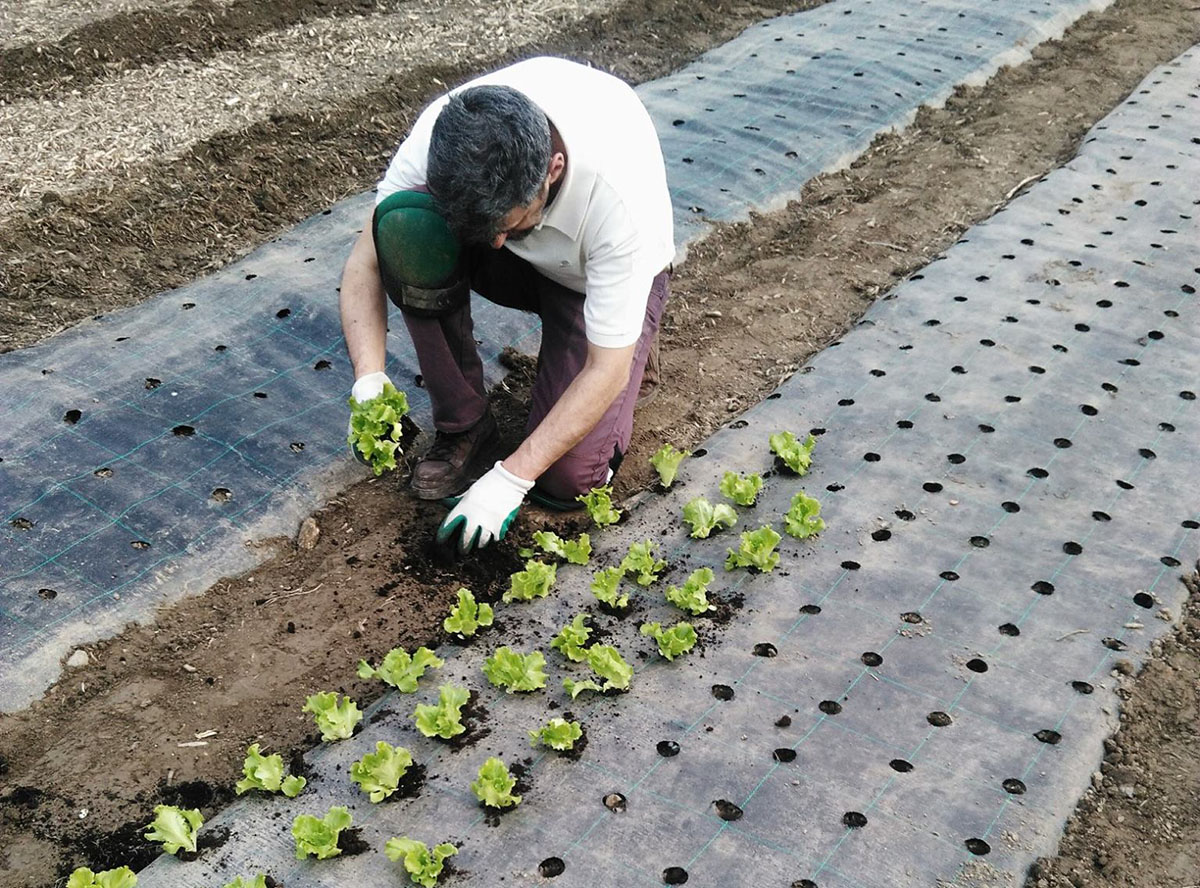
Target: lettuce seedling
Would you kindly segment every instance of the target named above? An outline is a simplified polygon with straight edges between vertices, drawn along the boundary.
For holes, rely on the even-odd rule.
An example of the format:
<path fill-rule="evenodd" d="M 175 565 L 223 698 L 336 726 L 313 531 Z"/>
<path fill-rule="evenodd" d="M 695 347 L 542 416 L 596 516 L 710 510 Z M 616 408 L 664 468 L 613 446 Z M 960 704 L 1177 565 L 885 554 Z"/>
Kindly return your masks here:
<path fill-rule="evenodd" d="M 392 649 L 384 658 L 379 667 L 373 668 L 364 660 L 359 661 L 357 669 L 358 677 L 366 679 L 377 678 L 405 693 L 411 693 L 417 690 L 418 682 L 428 668 L 440 668 L 445 662 L 427 648 L 421 646 L 411 656 L 402 648 Z"/>
<path fill-rule="evenodd" d="M 617 611 L 624 610 L 629 604 L 629 594 L 618 595 L 619 584 L 625 573 L 624 569 L 619 566 L 606 568 L 593 575 L 590 588 L 595 597 L 610 608 Z"/>
<path fill-rule="evenodd" d="M 458 599 L 449 616 L 443 622 L 443 627 L 446 632 L 471 637 L 482 627 L 487 627 L 493 625 L 494 609 L 488 603 L 477 603 L 472 593 L 467 588 L 460 588 L 457 593 Z"/>
<path fill-rule="evenodd" d="M 487 807 L 498 809 L 515 806 L 521 802 L 521 796 L 513 795 L 511 791 L 515 786 L 516 780 L 509 772 L 503 761 L 495 757 L 489 757 L 480 768 L 477 779 L 469 785 L 479 800 Z"/>
<path fill-rule="evenodd" d="M 467 689 L 449 685 L 442 685 L 439 690 L 439 701 L 437 705 L 425 704 L 418 704 L 414 711 L 415 726 L 426 737 L 439 737 L 443 739 L 449 739 L 464 732 L 466 728 L 461 721 L 461 709 L 470 699 L 470 693 Z"/>
<path fill-rule="evenodd" d="M 320 692 L 307 698 L 306 703 L 302 710 L 313 714 L 316 725 L 321 731 L 323 741 L 330 741 L 352 737 L 354 729 L 363 716 L 355 701 L 348 697 L 343 698 L 339 703 L 339 694 L 335 692 Z"/>
<path fill-rule="evenodd" d="M 732 507 L 724 503 L 713 505 L 702 495 L 690 501 L 683 507 L 683 519 L 692 527 L 691 538 L 708 538 L 712 532 L 720 527 L 729 528 L 737 523 L 737 513 Z"/>
<path fill-rule="evenodd" d="M 788 511 L 784 514 L 785 524 L 785 532 L 794 538 L 803 539 L 816 535 L 825 529 L 825 522 L 819 515 L 821 507 L 817 499 L 808 496 L 801 490 L 794 495 Z"/>
<path fill-rule="evenodd" d="M 726 471 L 723 476 L 719 486 L 720 492 L 725 496 L 739 505 L 746 506 L 753 506 L 759 493 L 763 486 L 763 478 L 757 473 L 751 473 L 745 476 L 741 476 L 731 471 Z"/>
<path fill-rule="evenodd" d="M 634 670 L 622 657 L 617 649 L 610 645 L 593 645 L 587 650 L 587 662 L 592 671 L 605 680 L 603 687 L 592 680 L 576 681 L 566 677 L 563 682 L 564 688 L 574 699 L 585 690 L 600 692 L 611 690 L 628 690 Z"/>
<path fill-rule="evenodd" d="M 802 444 L 791 431 L 786 431 L 769 435 L 769 443 L 771 451 L 778 457 L 784 466 L 796 475 L 803 475 L 807 473 L 812 461 L 812 452 L 816 443 L 816 438 L 810 433 Z"/>
<path fill-rule="evenodd" d="M 433 888 L 443 870 L 445 860 L 458 853 L 458 849 L 451 843 L 440 843 L 431 850 L 422 842 L 403 837 L 386 840 L 385 853 L 393 862 L 403 860 L 405 869 L 413 883 L 428 888 Z"/>
<path fill-rule="evenodd" d="M 536 650 L 528 654 L 521 654 L 504 645 L 496 650 L 492 656 L 486 659 L 483 669 L 484 674 L 493 685 L 505 688 L 508 693 L 528 692 L 544 688 L 547 680 L 544 672 L 545 660 L 544 655 Z"/>
<path fill-rule="evenodd" d="M 261 873 L 250 881 L 246 881 L 240 876 L 235 877 L 233 881 L 225 885 L 224 888 L 267 888 L 266 875 Z"/>
<path fill-rule="evenodd" d="M 590 614 L 580 613 L 573 618 L 572 622 L 563 628 L 560 632 L 551 642 L 551 647 L 573 662 L 581 662 L 587 658 L 587 651 L 583 648 L 591 634 L 591 629 L 583 624 L 590 619 Z"/>
<path fill-rule="evenodd" d="M 662 487 L 669 488 L 675 479 L 680 465 L 683 459 L 691 455 L 691 451 L 679 451 L 671 443 L 666 443 L 650 457 L 650 462 L 653 468 L 658 472 Z"/>
<path fill-rule="evenodd" d="M 589 533 L 581 533 L 577 540 L 565 540 L 552 531 L 539 531 L 534 533 L 533 541 L 547 553 L 564 559 L 570 563 L 581 565 L 587 564 L 592 550 Z"/>
<path fill-rule="evenodd" d="M 556 577 L 556 565 L 536 560 L 526 561 L 526 569 L 513 574 L 510 580 L 510 589 L 503 594 L 502 600 L 506 603 L 516 600 L 528 601 L 546 596 Z"/>
<path fill-rule="evenodd" d="M 147 827 L 150 831 L 144 834 L 146 840 L 160 842 L 166 854 L 175 854 L 182 849 L 188 852 L 195 853 L 197 849 L 197 833 L 204 821 L 198 809 L 184 810 L 174 806 L 158 805 L 154 808 L 155 818 Z"/>
<path fill-rule="evenodd" d="M 576 740 L 580 739 L 582 735 L 582 729 L 580 723 L 576 721 L 568 721 L 557 717 L 551 719 L 539 729 L 529 731 L 531 745 L 536 746 L 541 743 L 557 751 L 568 751 L 572 749 Z"/>
<path fill-rule="evenodd" d="M 377 397 L 361 403 L 352 398 L 348 400 L 351 408 L 350 429 L 346 442 L 368 462 L 377 477 L 387 470 L 394 470 L 397 466 L 396 459 L 402 435 L 402 418 L 410 411 L 405 393 L 397 391 L 391 383 L 385 383 L 382 393 Z"/>
<path fill-rule="evenodd" d="M 654 637 L 658 645 L 660 654 L 669 661 L 681 654 L 688 652 L 696 645 L 697 637 L 694 628 L 690 623 L 682 621 L 665 631 L 658 622 L 644 623 L 640 628 L 641 634 Z"/>
<path fill-rule="evenodd" d="M 725 565 L 727 571 L 738 567 L 755 568 L 763 572 L 770 572 L 778 563 L 781 556 L 774 550 L 782 537 L 769 526 L 765 525 L 754 531 L 746 531 L 741 534 L 739 550 L 729 549 Z"/>
<path fill-rule="evenodd" d="M 604 527 L 614 524 L 620 520 L 621 512 L 613 507 L 611 497 L 612 489 L 610 485 L 591 489 L 587 494 L 576 497 L 577 501 L 581 502 L 594 522 L 600 527 Z"/>
<path fill-rule="evenodd" d="M 709 568 L 705 567 L 696 570 L 689 576 L 682 587 L 669 586 L 665 593 L 667 602 L 693 615 L 699 615 L 714 609 L 707 599 L 707 587 L 714 579 L 714 572 Z"/>
<path fill-rule="evenodd" d="M 366 753 L 363 758 L 350 765 L 350 776 L 352 781 L 359 784 L 362 791 L 368 793 L 372 803 L 379 803 L 396 791 L 400 781 L 412 764 L 411 752 L 402 747 L 394 747 L 383 741 L 377 741 L 375 753 Z"/>
<path fill-rule="evenodd" d="M 302 814 L 295 817 L 291 830 L 295 843 L 295 858 L 303 861 L 309 854 L 323 860 L 340 855 L 343 851 L 338 845 L 339 833 L 351 825 L 353 818 L 345 806 L 332 806 L 322 820 L 310 815 Z"/>
<path fill-rule="evenodd" d="M 620 564 L 620 568 L 626 573 L 636 574 L 635 582 L 643 587 L 648 586 L 658 579 L 658 575 L 667 567 L 667 562 L 663 560 L 655 560 L 652 553 L 655 545 L 649 540 L 632 543 L 628 552 Z"/>
<path fill-rule="evenodd" d="M 235 785 L 236 794 L 240 795 L 251 790 L 260 790 L 272 793 L 281 792 L 288 798 L 295 798 L 305 786 L 307 781 L 303 776 L 289 776 L 284 779 L 282 758 L 278 753 L 267 756 L 260 755 L 260 745 L 256 743 L 248 747 L 243 767 L 244 778 Z"/>
<path fill-rule="evenodd" d="M 99 872 L 94 872 L 86 867 L 80 867 L 73 871 L 68 879 L 66 888 L 134 888 L 137 882 L 137 876 L 129 867 L 123 866 L 116 869 Z"/>

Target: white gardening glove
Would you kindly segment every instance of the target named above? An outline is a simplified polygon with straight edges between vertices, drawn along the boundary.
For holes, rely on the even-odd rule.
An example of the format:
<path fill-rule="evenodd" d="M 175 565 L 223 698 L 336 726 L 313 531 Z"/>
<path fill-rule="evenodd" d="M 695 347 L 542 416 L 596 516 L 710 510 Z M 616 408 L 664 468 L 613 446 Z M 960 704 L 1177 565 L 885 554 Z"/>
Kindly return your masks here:
<path fill-rule="evenodd" d="M 437 543 L 444 545 L 454 543 L 458 551 L 464 555 L 504 537 L 515 518 L 526 494 L 535 482 L 522 479 L 508 472 L 498 460 L 493 468 L 471 486 L 437 529 Z"/>
<path fill-rule="evenodd" d="M 385 384 L 390 384 L 391 380 L 385 372 L 377 371 L 357 378 L 352 388 L 351 397 L 360 404 L 377 397 L 382 393 Z"/>
<path fill-rule="evenodd" d="M 379 371 L 363 375 L 356 380 L 351 391 L 351 398 L 358 403 L 363 403 L 379 396 L 383 392 L 384 384 L 390 384 L 391 380 L 385 372 Z M 352 446 L 352 453 L 358 462 L 369 467 L 371 462 L 363 456 L 356 447 Z M 347 439 L 351 438 L 353 434 L 353 427 L 352 420 L 348 420 Z"/>

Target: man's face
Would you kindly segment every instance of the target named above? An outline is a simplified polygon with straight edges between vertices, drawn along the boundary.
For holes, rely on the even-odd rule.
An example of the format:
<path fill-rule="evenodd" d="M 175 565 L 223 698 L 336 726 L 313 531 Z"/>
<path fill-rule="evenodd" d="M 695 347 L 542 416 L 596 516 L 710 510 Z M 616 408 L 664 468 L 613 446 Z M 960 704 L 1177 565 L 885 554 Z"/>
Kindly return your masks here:
<path fill-rule="evenodd" d="M 514 208 L 499 223 L 499 231 L 491 243 L 493 248 L 500 249 L 506 241 L 520 241 L 529 236 L 541 221 L 549 191 L 549 178 L 544 181 L 538 196 L 527 206 Z"/>

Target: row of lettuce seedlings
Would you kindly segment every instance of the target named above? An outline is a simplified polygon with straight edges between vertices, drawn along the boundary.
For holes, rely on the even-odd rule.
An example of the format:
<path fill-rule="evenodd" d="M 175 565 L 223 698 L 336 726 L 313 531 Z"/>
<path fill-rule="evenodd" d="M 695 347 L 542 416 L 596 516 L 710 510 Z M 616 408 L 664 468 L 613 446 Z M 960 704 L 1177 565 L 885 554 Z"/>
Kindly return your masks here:
<path fill-rule="evenodd" d="M 580 681 L 566 676 L 561 683 L 573 701 L 582 693 L 621 693 L 629 691 L 634 670 L 613 644 L 590 644 L 589 613 L 579 613 L 551 640 L 550 647 L 572 663 L 585 663 L 594 676 Z M 401 419 L 408 410 L 404 394 L 387 385 L 384 394 L 363 406 L 354 402 L 349 443 L 363 454 L 377 474 L 397 467 Z M 616 613 L 629 608 L 629 594 L 620 592 L 621 580 L 629 576 L 643 589 L 656 582 L 668 564 L 655 556 L 652 541 L 633 542 L 619 564 L 595 572 L 589 588 L 600 603 Z M 379 740 L 375 750 L 350 765 L 350 777 L 375 804 L 395 793 L 414 761 L 409 750 Z M 546 688 L 545 657 L 538 649 L 526 654 L 502 645 L 485 659 L 482 670 L 489 682 L 511 694 L 535 692 Z M 332 806 L 323 818 L 297 814 L 291 828 L 297 859 L 328 859 L 342 854 L 338 836 L 353 823 L 346 806 Z M 425 672 L 445 664 L 432 650 L 422 646 L 411 654 L 402 648 L 391 650 L 376 667 L 359 660 L 358 676 L 382 680 L 400 693 L 415 693 Z M 423 842 L 404 836 L 386 840 L 387 858 L 402 863 L 413 884 L 433 888 L 458 847 L 447 841 L 430 848 Z M 443 683 L 436 704 L 417 704 L 413 713 L 414 725 L 423 736 L 448 741 L 467 731 L 461 713 L 471 697 L 468 688 Z M 203 818 L 198 810 L 159 805 L 144 837 L 160 844 L 166 854 L 195 856 Z M 295 798 L 307 785 L 304 776 L 286 775 L 280 754 L 263 755 L 257 742 L 248 747 L 236 793 L 256 790 Z M 325 743 L 350 738 L 364 715 L 354 700 L 334 692 L 319 692 L 307 698 L 303 711 L 311 713 Z M 738 548 L 729 548 L 724 569 L 771 572 L 781 560 L 776 548 L 783 537 L 769 525 L 741 533 Z M 520 805 L 521 796 L 513 793 L 517 780 L 500 758 L 488 757 L 469 786 L 483 807 L 495 813 Z M 513 574 L 503 604 L 547 597 L 557 577 L 558 562 L 531 557 L 524 569 Z M 734 506 L 699 496 L 682 507 L 691 538 L 702 539 L 738 523 Z M 494 609 L 463 587 L 443 625 L 446 632 L 468 639 L 494 622 Z M 716 575 L 710 567 L 694 570 L 681 586 L 667 586 L 665 601 L 693 617 L 715 609 L 706 594 Z M 641 624 L 640 634 L 655 638 L 660 655 L 669 662 L 693 649 L 698 638 L 692 623 L 682 620 L 665 629 L 659 621 Z M 814 536 L 825 528 L 818 501 L 799 490 L 782 516 L 784 532 L 800 540 Z M 787 431 L 770 435 L 769 444 L 781 469 L 799 477 L 808 471 L 816 439 L 810 434 L 803 442 Z M 532 537 L 545 554 L 570 564 L 587 565 L 593 552 L 588 532 L 571 541 L 541 530 Z M 568 753 L 583 735 L 582 724 L 556 717 L 530 733 L 530 744 Z M 70 875 L 66 888 L 134 888 L 138 877 L 127 866 L 97 873 L 83 866 Z M 738 506 L 753 507 L 764 483 L 761 474 L 725 472 L 719 485 L 720 493 Z M 622 513 L 612 504 L 612 487 L 600 487 L 578 498 L 600 529 L 618 523 Z M 665 443 L 650 459 L 664 489 L 672 486 L 682 461 L 692 454 Z M 238 876 L 223 888 L 269 888 L 266 873 L 248 879 Z"/>

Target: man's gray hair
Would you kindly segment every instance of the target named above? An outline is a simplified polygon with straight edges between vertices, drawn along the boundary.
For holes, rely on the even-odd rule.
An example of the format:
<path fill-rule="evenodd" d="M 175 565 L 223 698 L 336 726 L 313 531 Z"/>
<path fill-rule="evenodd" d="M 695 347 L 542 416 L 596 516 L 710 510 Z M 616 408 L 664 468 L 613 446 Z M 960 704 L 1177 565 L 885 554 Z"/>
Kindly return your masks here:
<path fill-rule="evenodd" d="M 428 157 L 427 183 L 436 205 L 460 238 L 469 243 L 490 243 L 500 231 L 499 222 L 514 209 L 531 204 L 537 196 L 548 172 L 551 153 L 550 123 L 543 111 L 519 91 L 506 86 L 486 85 L 468 88 L 452 96 L 435 121 Z"/>

